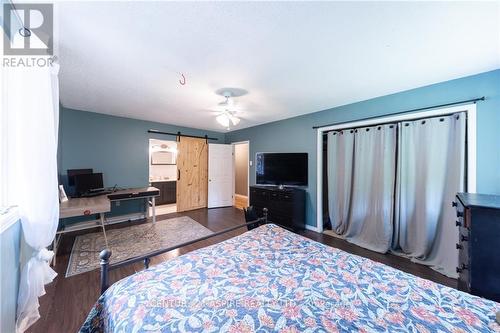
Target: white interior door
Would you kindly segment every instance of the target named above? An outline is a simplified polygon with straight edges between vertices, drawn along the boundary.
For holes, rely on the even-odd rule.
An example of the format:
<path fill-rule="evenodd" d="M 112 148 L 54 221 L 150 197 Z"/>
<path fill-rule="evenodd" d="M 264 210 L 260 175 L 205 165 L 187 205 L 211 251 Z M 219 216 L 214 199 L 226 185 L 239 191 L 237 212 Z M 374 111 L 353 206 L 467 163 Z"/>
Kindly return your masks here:
<path fill-rule="evenodd" d="M 209 144 L 208 156 L 208 208 L 231 206 L 233 205 L 233 156 L 232 158 L 233 150 L 232 145 L 218 144 Z"/>

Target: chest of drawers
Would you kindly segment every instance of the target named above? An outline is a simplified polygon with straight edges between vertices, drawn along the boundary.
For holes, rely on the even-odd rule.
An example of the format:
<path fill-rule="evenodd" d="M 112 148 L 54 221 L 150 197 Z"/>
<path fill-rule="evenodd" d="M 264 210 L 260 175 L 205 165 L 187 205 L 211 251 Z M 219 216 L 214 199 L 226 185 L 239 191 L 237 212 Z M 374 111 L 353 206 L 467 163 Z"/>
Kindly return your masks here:
<path fill-rule="evenodd" d="M 459 275 L 458 288 L 469 293 L 500 302 L 500 196 L 466 193 L 458 193 L 453 204 L 456 208 L 457 219 L 455 223 L 459 230 L 459 239 L 456 245 L 459 250 L 459 265 L 456 270 Z"/>
<path fill-rule="evenodd" d="M 270 187 L 250 186 L 250 205 L 252 205 L 258 214 L 261 214 L 263 208 L 267 208 L 269 221 L 289 229 L 296 230 L 302 230 L 305 226 L 305 190 L 297 188 L 291 188 L 279 189 L 275 187 Z"/>

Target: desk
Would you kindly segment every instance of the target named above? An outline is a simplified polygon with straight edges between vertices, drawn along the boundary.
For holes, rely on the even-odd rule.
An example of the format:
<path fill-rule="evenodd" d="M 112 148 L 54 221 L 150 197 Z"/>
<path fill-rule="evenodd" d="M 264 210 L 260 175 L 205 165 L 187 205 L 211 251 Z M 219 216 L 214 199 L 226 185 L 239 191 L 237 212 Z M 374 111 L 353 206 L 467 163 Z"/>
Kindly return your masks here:
<path fill-rule="evenodd" d="M 60 203 L 59 210 L 59 218 L 65 218 L 83 216 L 88 216 L 98 214 L 100 220 L 93 220 L 75 223 L 69 226 L 63 226 L 56 234 L 53 244 L 53 250 L 54 254 L 53 261 L 53 265 L 55 265 L 58 246 L 60 242 L 62 235 L 69 232 L 90 229 L 97 227 L 101 227 L 103 232 L 106 245 L 108 244 L 106 235 L 105 226 L 108 224 L 104 214 L 111 211 L 111 202 L 140 199 L 148 199 L 152 207 L 152 222 L 156 223 L 155 198 L 160 195 L 160 191 L 154 187 L 146 187 L 144 188 L 135 188 L 116 191 L 112 193 L 93 197 L 76 198 L 72 198 L 65 202 Z M 149 218 L 149 209 L 146 210 Z"/>
<path fill-rule="evenodd" d="M 85 198 L 72 198 L 65 202 L 60 203 L 59 210 L 59 218 L 67 218 L 71 217 L 84 216 L 96 214 L 100 214 L 110 212 L 111 208 L 110 200 L 108 199 L 107 195 L 100 195 L 100 196 Z"/>

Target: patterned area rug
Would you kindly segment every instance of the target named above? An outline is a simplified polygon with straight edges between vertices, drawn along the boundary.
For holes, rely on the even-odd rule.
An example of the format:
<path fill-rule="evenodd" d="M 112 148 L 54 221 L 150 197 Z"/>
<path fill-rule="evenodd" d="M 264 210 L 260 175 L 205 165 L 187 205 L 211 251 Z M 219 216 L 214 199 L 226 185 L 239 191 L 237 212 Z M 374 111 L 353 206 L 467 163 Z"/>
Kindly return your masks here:
<path fill-rule="evenodd" d="M 148 223 L 106 231 L 108 242 L 112 252 L 111 261 L 112 263 L 151 252 L 159 249 L 176 245 L 208 235 L 213 233 L 213 232 L 187 216 L 158 221 L 154 224 Z M 105 248 L 104 236 L 102 232 L 93 233 L 77 236 L 73 245 L 68 266 L 66 273 L 67 277 L 94 270 L 99 268 L 99 252 Z"/>

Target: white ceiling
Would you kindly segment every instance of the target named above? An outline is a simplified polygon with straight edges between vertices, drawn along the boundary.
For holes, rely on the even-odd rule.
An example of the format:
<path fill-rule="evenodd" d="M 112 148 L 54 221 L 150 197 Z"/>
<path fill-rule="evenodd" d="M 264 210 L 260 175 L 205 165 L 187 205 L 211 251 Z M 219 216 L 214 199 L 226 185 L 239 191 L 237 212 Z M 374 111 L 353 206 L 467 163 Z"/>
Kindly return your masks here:
<path fill-rule="evenodd" d="M 224 99 L 214 93 L 221 87 L 236 87 L 248 90 L 248 94 L 237 99 L 243 121 L 235 128 L 242 128 L 312 112 L 451 79 L 500 68 L 500 2 L 475 2 L 177 2 L 60 2 L 56 12 L 58 17 L 61 101 L 65 107 L 192 127 L 224 131 L 209 110 Z M 180 73 L 185 73 L 186 85 L 179 85 Z"/>

